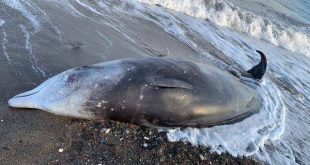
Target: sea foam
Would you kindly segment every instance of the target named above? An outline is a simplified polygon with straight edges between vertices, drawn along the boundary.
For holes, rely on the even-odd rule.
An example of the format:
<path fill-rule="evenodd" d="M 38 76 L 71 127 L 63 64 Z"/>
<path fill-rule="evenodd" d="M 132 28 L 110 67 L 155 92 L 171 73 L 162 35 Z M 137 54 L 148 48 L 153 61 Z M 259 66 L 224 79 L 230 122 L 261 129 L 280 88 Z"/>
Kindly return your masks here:
<path fill-rule="evenodd" d="M 22 13 L 22 15 L 26 17 L 31 23 L 33 27 L 35 30 L 35 32 L 38 32 L 40 30 L 41 26 L 36 15 L 32 14 L 30 10 L 26 8 L 26 6 L 22 4 L 23 2 L 19 0 L 4 0 L 4 3 L 14 9 L 17 10 Z"/>
<path fill-rule="evenodd" d="M 5 22 L 5 20 L 0 19 L 0 28 Z"/>
<path fill-rule="evenodd" d="M 255 37 L 261 39 L 271 42 L 273 44 L 304 55 L 310 56 L 310 39 L 308 35 L 295 29 L 284 27 L 280 25 L 274 23 L 267 19 L 236 7 L 229 3 L 219 0 L 206 1 L 202 0 L 138 0 L 144 3 L 154 5 L 159 5 L 165 8 L 169 9 L 189 15 L 198 18 L 207 20 L 215 24 L 220 26 L 224 26 Z"/>

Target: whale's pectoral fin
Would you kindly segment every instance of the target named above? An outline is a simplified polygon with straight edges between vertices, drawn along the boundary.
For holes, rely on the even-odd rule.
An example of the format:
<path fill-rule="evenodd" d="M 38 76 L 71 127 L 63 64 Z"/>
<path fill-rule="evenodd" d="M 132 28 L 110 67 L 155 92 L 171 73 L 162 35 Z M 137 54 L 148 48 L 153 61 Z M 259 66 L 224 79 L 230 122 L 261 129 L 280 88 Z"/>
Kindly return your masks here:
<path fill-rule="evenodd" d="M 251 76 L 252 77 L 256 79 L 261 79 L 265 73 L 267 66 L 267 59 L 263 52 L 262 52 L 258 50 L 255 50 L 260 54 L 261 58 L 261 61 L 256 65 L 254 67 L 247 71 L 247 74 L 248 72 Z"/>
<path fill-rule="evenodd" d="M 148 82 L 150 85 L 158 87 L 171 88 L 178 88 L 189 89 L 193 89 L 193 86 L 190 84 L 184 81 L 176 79 L 170 78 L 151 78 L 153 79 L 149 79 Z"/>

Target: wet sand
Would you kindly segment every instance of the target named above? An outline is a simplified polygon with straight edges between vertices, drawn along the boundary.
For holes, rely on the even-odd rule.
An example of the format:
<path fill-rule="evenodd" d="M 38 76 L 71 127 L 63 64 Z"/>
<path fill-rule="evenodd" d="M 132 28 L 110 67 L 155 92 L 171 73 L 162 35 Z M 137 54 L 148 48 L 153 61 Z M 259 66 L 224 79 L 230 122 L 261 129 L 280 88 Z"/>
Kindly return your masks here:
<path fill-rule="evenodd" d="M 235 158 L 227 154 L 219 155 L 214 153 L 210 153 L 208 149 L 204 147 L 196 147 L 181 142 L 173 143 L 167 141 L 166 134 L 153 129 L 127 124 L 110 121 L 89 121 L 66 118 L 49 114 L 44 112 L 33 110 L 11 110 L 11 115 L 2 115 L 3 121 L 0 125 L 5 126 L 1 131 L 1 154 L 0 156 L 1 164 L 101 164 L 191 164 L 257 164 L 255 161 L 244 158 Z M 64 151 L 60 152 L 61 148 Z"/>
<path fill-rule="evenodd" d="M 135 18 L 130 18 L 120 15 L 114 15 L 113 19 L 122 23 L 117 28 L 106 24 L 107 20 L 97 19 L 92 13 L 84 12 L 84 16 L 74 16 L 61 9 L 44 2 L 37 1 L 38 6 L 50 17 L 41 20 L 38 32 L 25 16 L 0 2 L 0 15 L 7 22 L 1 27 L 7 34 L 6 50 L 11 60 L 10 63 L 2 53 L 4 48 L 0 48 L 0 121 L 0 164 L 134 164 L 176 164 L 255 164 L 253 160 L 237 158 L 228 155 L 211 154 L 207 148 L 190 146 L 189 144 L 168 142 L 165 134 L 153 129 L 110 121 L 93 121 L 79 120 L 63 117 L 32 109 L 13 109 L 8 107 L 7 100 L 17 94 L 33 88 L 48 78 L 60 72 L 73 67 L 129 57 L 164 56 L 179 58 L 184 58 L 195 61 L 204 62 L 195 51 L 151 22 Z M 5 37 L 0 32 L 0 39 Z M 110 132 L 105 131 L 110 128 Z M 60 153 L 59 149 L 64 149 Z"/>

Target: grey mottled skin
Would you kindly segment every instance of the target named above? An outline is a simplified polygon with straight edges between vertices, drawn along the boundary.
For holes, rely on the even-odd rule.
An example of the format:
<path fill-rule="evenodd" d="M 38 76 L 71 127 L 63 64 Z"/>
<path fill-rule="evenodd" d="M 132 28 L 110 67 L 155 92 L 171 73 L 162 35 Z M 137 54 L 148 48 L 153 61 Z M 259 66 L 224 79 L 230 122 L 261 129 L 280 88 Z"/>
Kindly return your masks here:
<path fill-rule="evenodd" d="M 91 119 L 108 119 L 148 126 L 192 126 L 196 127 L 209 126 L 228 123 L 238 121 L 258 111 L 261 105 L 261 98 L 253 89 L 243 84 L 235 77 L 212 66 L 194 63 L 189 61 L 166 58 L 144 58 L 140 59 L 125 59 L 112 62 L 80 67 L 72 69 L 55 76 L 53 81 L 46 81 L 46 85 L 42 85 L 39 89 L 34 89 L 35 93 L 28 95 L 32 91 L 16 96 L 9 101 L 10 106 L 42 109 L 54 113 L 62 115 Z M 76 103 L 76 98 L 81 100 L 77 106 L 68 104 Z M 46 100 L 36 101 L 47 95 Z M 49 86 L 53 86 L 53 90 L 48 90 Z M 22 102 L 27 102 L 29 99 L 29 103 L 25 104 Z M 68 108 L 62 106 L 66 104 Z M 75 98 L 77 95 L 82 97 Z"/>
<path fill-rule="evenodd" d="M 125 76 L 112 88 L 106 92 L 95 91 L 88 100 L 108 100 L 104 107 L 96 107 L 97 102 L 88 103 L 87 108 L 91 111 L 99 118 L 106 118 L 126 122 L 131 122 L 136 124 L 162 126 L 207 126 L 225 123 L 242 118 L 259 110 L 261 103 L 261 99 L 254 90 L 239 82 L 239 80 L 232 76 L 211 66 L 198 65 L 192 62 L 187 61 L 163 58 L 146 58 L 142 59 L 134 59 L 122 60 L 119 65 L 125 66 Z"/>

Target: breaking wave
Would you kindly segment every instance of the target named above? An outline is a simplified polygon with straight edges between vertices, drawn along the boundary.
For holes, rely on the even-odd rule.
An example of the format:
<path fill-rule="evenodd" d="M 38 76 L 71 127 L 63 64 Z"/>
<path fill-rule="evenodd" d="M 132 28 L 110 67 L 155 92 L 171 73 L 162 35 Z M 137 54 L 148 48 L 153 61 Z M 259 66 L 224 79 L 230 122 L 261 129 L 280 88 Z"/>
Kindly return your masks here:
<path fill-rule="evenodd" d="M 207 1 L 203 0 L 139 0 L 146 4 L 159 5 L 165 8 L 169 9 L 189 15 L 198 18 L 207 20 L 217 25 L 227 27 L 240 32 L 245 33 L 254 37 L 265 40 L 277 46 L 282 47 L 297 53 L 303 54 L 310 57 L 310 39 L 308 35 L 304 33 L 291 28 L 287 28 L 283 26 L 274 23 L 267 19 L 249 12 L 240 9 L 227 2 L 214 0 Z"/>

